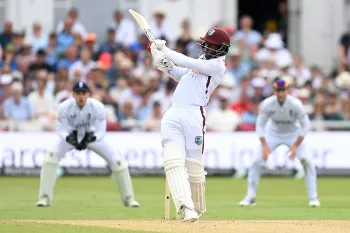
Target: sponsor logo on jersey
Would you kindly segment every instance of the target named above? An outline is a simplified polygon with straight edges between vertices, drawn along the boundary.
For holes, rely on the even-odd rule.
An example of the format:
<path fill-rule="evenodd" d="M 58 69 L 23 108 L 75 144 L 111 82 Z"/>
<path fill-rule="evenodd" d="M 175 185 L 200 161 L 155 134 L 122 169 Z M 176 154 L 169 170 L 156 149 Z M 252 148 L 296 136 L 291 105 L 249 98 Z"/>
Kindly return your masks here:
<path fill-rule="evenodd" d="M 277 124 L 292 124 L 294 123 L 290 120 L 272 120 Z"/>
<path fill-rule="evenodd" d="M 203 142 L 203 137 L 201 136 L 196 136 L 195 138 L 195 142 L 197 145 L 201 145 Z"/>
<path fill-rule="evenodd" d="M 75 127 L 74 126 L 75 129 L 84 128 L 89 128 L 90 127 L 90 123 L 86 122 L 81 122 L 83 123 L 78 123 L 74 125 Z"/>
<path fill-rule="evenodd" d="M 270 117 L 275 114 L 276 111 L 273 110 L 268 112 L 268 116 Z"/>

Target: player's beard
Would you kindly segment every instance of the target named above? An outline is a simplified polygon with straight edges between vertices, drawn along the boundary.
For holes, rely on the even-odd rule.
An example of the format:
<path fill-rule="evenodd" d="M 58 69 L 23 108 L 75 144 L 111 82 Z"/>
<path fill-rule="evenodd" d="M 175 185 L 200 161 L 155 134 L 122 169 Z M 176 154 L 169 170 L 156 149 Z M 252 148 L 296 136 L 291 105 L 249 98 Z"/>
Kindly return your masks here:
<path fill-rule="evenodd" d="M 213 55 L 214 51 L 209 48 L 205 47 L 206 48 L 203 48 L 206 60 L 208 60 L 214 58 L 214 53 Z"/>
<path fill-rule="evenodd" d="M 206 43 L 207 42 L 204 42 L 198 45 L 200 45 L 200 54 L 204 55 L 204 57 L 207 61 L 208 60 L 218 57 L 217 54 L 218 54 L 217 50 L 214 50 L 208 47 Z"/>

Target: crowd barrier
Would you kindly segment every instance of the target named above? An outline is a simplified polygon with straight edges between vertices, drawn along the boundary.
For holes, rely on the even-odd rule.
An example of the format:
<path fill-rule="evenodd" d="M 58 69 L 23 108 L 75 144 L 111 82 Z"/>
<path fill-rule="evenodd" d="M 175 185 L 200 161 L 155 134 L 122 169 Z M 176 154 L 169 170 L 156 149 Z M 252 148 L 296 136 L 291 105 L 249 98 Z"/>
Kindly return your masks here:
<path fill-rule="evenodd" d="M 52 132 L 0 132 L 0 175 L 39 175 L 44 153 L 50 150 L 59 139 L 56 133 Z M 205 150 L 203 158 L 203 163 L 209 175 L 233 175 L 236 171 L 247 168 L 251 164 L 252 160 L 259 152 L 260 145 L 256 134 L 252 132 L 246 133 L 233 132 L 235 133 L 206 133 L 205 138 Z M 129 163 L 132 175 L 159 175 L 163 174 L 162 164 L 163 160 L 159 133 L 144 133 L 117 132 L 107 133 L 105 140 L 113 147 L 120 150 L 121 154 Z M 305 139 L 310 154 L 316 165 L 320 175 L 350 175 L 350 132 L 310 132 Z M 60 162 L 61 172 L 67 175 L 108 175 L 109 170 L 105 161 L 93 152 L 88 150 L 82 151 L 72 150 L 65 155 Z M 288 159 L 286 146 L 281 146 L 273 152 L 267 163 L 264 174 L 283 175 L 289 175 L 293 171 L 294 163 Z"/>

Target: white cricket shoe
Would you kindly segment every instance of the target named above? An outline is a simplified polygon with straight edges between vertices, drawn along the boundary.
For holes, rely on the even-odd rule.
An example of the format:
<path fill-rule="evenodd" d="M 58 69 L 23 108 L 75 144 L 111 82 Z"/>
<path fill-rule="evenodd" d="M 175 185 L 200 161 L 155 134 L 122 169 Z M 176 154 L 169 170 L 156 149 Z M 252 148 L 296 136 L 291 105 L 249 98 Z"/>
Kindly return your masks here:
<path fill-rule="evenodd" d="M 129 199 L 129 200 L 125 202 L 125 206 L 128 207 L 139 207 L 140 205 L 138 202 L 133 199 Z"/>
<path fill-rule="evenodd" d="M 239 202 L 239 206 L 254 206 L 256 205 L 255 198 L 249 198 L 247 197 L 245 198 L 241 201 Z"/>
<path fill-rule="evenodd" d="M 47 195 L 43 195 L 36 204 L 37 207 L 49 207 L 50 205 L 50 200 L 48 196 Z"/>
<path fill-rule="evenodd" d="M 317 199 L 313 199 L 315 200 L 310 200 L 309 202 L 309 206 L 312 207 L 320 207 L 320 205 L 321 205 L 319 200 Z"/>
<path fill-rule="evenodd" d="M 199 215 L 198 215 L 197 211 L 191 209 L 185 208 L 184 211 L 184 216 L 183 221 L 188 222 L 194 222 L 198 220 L 199 219 Z"/>

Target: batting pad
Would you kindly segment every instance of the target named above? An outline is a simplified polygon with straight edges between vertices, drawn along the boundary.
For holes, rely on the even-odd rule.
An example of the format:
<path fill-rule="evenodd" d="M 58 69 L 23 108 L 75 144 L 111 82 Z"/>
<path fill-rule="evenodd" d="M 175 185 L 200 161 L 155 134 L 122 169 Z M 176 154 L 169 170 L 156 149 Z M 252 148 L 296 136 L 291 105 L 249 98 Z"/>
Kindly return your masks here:
<path fill-rule="evenodd" d="M 46 196 L 49 198 L 49 202 L 51 202 L 53 198 L 53 194 L 55 183 L 56 183 L 57 175 L 56 171 L 57 171 L 59 160 L 59 155 L 56 153 L 46 153 L 43 160 L 40 177 L 39 199 Z"/>
<path fill-rule="evenodd" d="M 194 201 L 195 210 L 201 214 L 203 214 L 206 210 L 205 189 L 205 177 L 206 173 L 200 162 L 196 160 L 190 158 L 186 158 L 186 166 L 189 178 L 190 188 L 191 186 L 192 197 L 193 203 Z"/>
<path fill-rule="evenodd" d="M 191 191 L 189 182 L 187 178 L 187 174 L 185 166 L 185 160 L 180 149 L 172 145 L 166 144 L 164 147 L 164 168 L 170 192 L 173 198 L 177 213 L 180 215 L 184 207 L 194 210 L 194 205 L 191 196 Z"/>
<path fill-rule="evenodd" d="M 120 160 L 110 166 L 112 171 L 112 177 L 116 182 L 119 189 L 120 195 L 121 193 L 121 198 L 125 205 L 127 205 L 129 199 L 134 199 L 134 195 L 132 183 L 130 173 L 129 174 L 128 162 L 125 160 Z"/>

